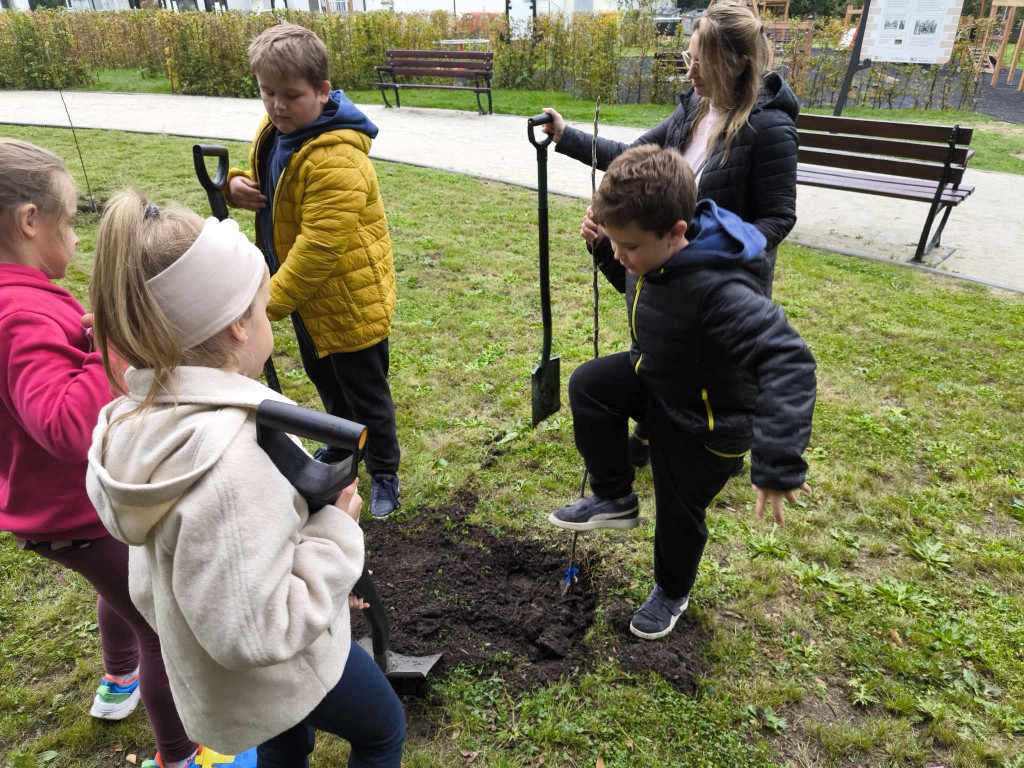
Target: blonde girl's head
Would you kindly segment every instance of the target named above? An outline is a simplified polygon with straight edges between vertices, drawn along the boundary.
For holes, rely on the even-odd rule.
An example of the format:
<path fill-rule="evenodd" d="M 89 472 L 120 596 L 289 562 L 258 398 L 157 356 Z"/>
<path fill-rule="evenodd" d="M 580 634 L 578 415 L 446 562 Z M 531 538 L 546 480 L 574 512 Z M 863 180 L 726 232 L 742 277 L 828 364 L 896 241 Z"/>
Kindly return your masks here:
<path fill-rule="evenodd" d="M 697 95 L 703 97 L 694 124 L 707 115 L 709 104 L 728 113 L 721 140 L 727 154 L 736 135 L 746 123 L 756 103 L 763 79 L 771 64 L 771 48 L 760 21 L 748 5 L 728 0 L 722 0 L 713 5 L 695 24 L 690 46 L 691 76 Z"/>
<path fill-rule="evenodd" d="M 78 242 L 73 230 L 77 199 L 72 178 L 62 160 L 51 152 L 36 145 L 10 138 L 0 138 L 0 261 L 20 264 L 41 270 L 50 280 L 64 277 Z"/>
<path fill-rule="evenodd" d="M 166 306 L 167 298 L 154 286 L 154 278 L 163 275 L 189 251 L 192 265 L 204 255 L 195 253 L 193 247 L 204 232 L 219 228 L 214 220 L 207 221 L 182 206 L 158 207 L 136 190 L 124 190 L 108 201 L 99 229 L 90 291 L 96 340 L 103 357 L 106 374 L 116 391 L 127 395 L 126 388 L 111 359 L 108 344 L 121 359 L 137 369 L 150 369 L 154 382 L 138 410 L 145 410 L 159 394 L 172 392 L 171 378 L 177 366 L 186 365 L 228 369 L 255 376 L 270 351 L 265 340 L 260 332 L 271 333 L 266 317 L 267 275 L 238 274 L 225 270 L 217 277 L 238 295 L 247 294 L 248 305 L 210 334 L 200 333 L 196 344 L 171 318 L 181 321 L 183 307 Z M 220 308 L 198 304 L 185 314 L 216 317 Z M 198 278 L 194 287 L 200 301 L 206 287 Z M 245 241 L 235 226 L 235 235 Z"/>

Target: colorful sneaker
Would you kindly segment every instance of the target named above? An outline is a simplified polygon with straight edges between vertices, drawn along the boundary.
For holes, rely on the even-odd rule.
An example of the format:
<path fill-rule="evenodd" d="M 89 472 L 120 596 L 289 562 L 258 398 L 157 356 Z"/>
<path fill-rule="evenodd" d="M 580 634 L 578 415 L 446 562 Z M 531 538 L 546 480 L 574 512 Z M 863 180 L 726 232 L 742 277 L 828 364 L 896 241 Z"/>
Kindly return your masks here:
<path fill-rule="evenodd" d="M 633 529 L 639 525 L 638 502 L 635 492 L 621 499 L 607 499 L 592 495 L 582 498 L 551 513 L 548 518 L 549 522 L 561 528 L 576 531 L 586 531 L 600 528 L 619 529 Z"/>
<path fill-rule="evenodd" d="M 643 639 L 652 640 L 664 637 L 670 633 L 681 615 L 688 606 L 689 595 L 679 599 L 673 599 L 668 597 L 656 583 L 654 588 L 647 599 L 634 615 L 630 624 L 630 631 L 635 635 Z"/>
<path fill-rule="evenodd" d="M 257 768 L 257 748 L 254 747 L 238 755 L 223 755 L 200 745 L 196 754 L 189 762 L 185 768 L 216 768 L 229 765 L 233 768 Z M 140 768 L 166 768 L 164 761 L 158 752 L 154 759 L 144 760 Z"/>
<path fill-rule="evenodd" d="M 399 497 L 400 493 L 398 476 L 391 474 L 377 474 L 372 477 L 371 488 L 370 510 L 373 516 L 378 519 L 384 519 L 400 507 Z"/>
<path fill-rule="evenodd" d="M 114 721 L 124 719 L 134 711 L 140 701 L 139 676 L 137 672 L 127 683 L 119 683 L 108 675 L 104 675 L 96 692 L 90 713 L 95 718 Z"/>

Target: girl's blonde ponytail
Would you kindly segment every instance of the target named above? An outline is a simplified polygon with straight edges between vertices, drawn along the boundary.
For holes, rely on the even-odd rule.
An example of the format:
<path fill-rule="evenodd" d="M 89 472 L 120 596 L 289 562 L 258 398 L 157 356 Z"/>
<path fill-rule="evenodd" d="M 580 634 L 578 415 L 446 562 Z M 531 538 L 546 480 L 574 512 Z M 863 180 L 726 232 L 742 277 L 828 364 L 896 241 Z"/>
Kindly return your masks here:
<path fill-rule="evenodd" d="M 98 232 L 90 295 L 94 317 L 94 331 L 109 381 L 117 393 L 128 394 L 120 372 L 113 367 L 108 344 L 122 360 L 137 368 L 152 370 L 153 384 L 139 410 L 146 410 L 160 392 L 168 391 L 173 370 L 185 361 L 185 351 L 181 349 L 174 330 L 149 290 L 146 281 L 163 271 L 184 254 L 201 233 L 204 222 L 200 216 L 183 208 L 159 210 L 136 190 L 125 190 L 115 195 L 107 204 Z"/>

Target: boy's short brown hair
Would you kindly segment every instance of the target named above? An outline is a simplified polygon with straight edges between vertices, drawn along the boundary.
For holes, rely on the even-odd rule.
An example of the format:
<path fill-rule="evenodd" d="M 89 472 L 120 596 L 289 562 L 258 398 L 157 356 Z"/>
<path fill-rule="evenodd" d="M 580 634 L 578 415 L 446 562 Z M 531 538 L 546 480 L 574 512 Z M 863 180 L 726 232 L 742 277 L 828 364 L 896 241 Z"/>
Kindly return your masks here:
<path fill-rule="evenodd" d="M 697 193 L 694 175 L 689 165 L 678 151 L 649 144 L 628 150 L 612 162 L 593 198 L 593 218 L 599 225 L 625 226 L 632 224 L 663 238 L 678 220 L 691 221 L 695 210 Z"/>
<path fill-rule="evenodd" d="M 248 50 L 250 65 L 257 77 L 262 73 L 285 77 L 296 76 L 303 78 L 315 89 L 319 89 L 322 82 L 329 79 L 328 53 L 324 42 L 312 31 L 299 25 L 286 22 L 267 29 L 255 38 L 250 44 Z"/>

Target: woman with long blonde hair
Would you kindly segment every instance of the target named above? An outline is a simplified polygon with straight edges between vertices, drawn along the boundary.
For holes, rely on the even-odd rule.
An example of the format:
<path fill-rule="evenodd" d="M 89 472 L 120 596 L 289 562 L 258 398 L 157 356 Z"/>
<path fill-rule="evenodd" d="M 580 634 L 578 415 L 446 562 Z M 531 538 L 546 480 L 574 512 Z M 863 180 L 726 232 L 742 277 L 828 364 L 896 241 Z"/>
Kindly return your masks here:
<path fill-rule="evenodd" d="M 597 139 L 597 166 L 602 170 L 631 146 L 650 144 L 679 149 L 694 171 L 698 186 L 698 199 L 709 199 L 754 225 L 766 238 L 767 270 L 762 279 L 766 295 L 771 295 L 777 246 L 788 234 L 796 222 L 797 117 L 800 109 L 793 91 L 778 73 L 769 70 L 773 53 L 761 22 L 746 4 L 725 0 L 715 3 L 696 23 L 685 57 L 692 88 L 679 96 L 679 105 L 668 118 L 630 144 L 602 138 Z M 592 135 L 567 126 L 561 115 L 551 108 L 543 110 L 553 116 L 553 123 L 542 127 L 556 142 L 556 151 L 587 164 L 591 164 Z M 594 223 L 589 207 L 580 231 L 598 260 L 611 259 L 611 245 L 600 227 Z M 630 439 L 630 460 L 638 467 L 648 462 L 646 436 L 641 425 Z"/>

